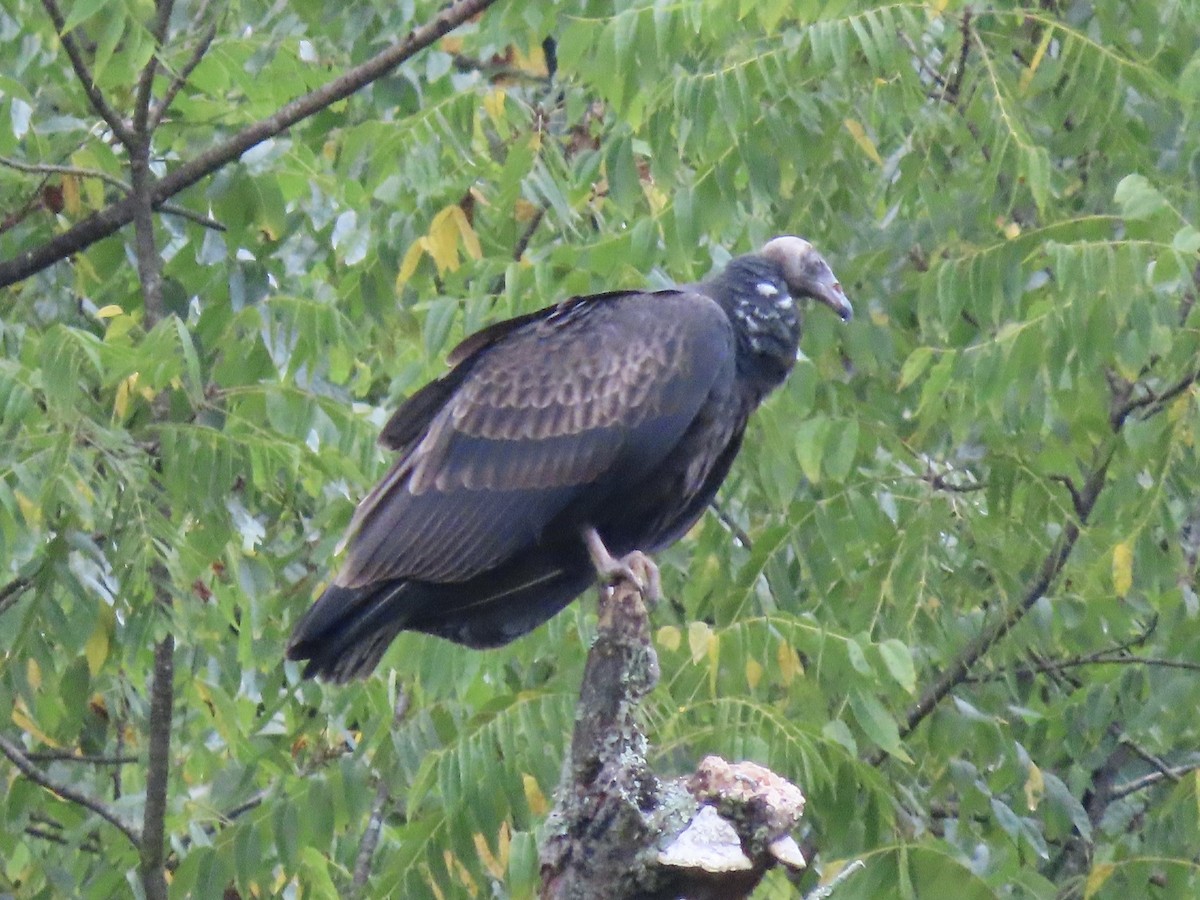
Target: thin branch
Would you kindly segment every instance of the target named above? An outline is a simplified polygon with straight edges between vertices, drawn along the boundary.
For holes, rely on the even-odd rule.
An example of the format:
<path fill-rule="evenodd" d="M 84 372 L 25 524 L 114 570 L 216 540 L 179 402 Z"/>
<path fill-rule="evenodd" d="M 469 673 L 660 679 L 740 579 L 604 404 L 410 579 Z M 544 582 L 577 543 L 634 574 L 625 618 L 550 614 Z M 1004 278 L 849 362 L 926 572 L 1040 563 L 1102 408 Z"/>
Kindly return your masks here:
<path fill-rule="evenodd" d="M 26 755 L 31 762 L 52 762 L 56 761 L 73 762 L 95 765 L 109 765 L 118 766 L 139 762 L 139 757 L 132 755 L 93 755 L 77 754 L 71 751 L 45 751 Z"/>
<path fill-rule="evenodd" d="M 204 33 L 191 55 L 180 70 L 176 73 L 163 96 L 152 108 L 149 123 L 151 130 L 156 130 L 169 110 L 176 97 L 194 70 L 202 60 L 215 38 L 217 31 L 217 24 L 213 23 Z M 203 21 L 209 5 L 209 0 L 202 0 L 193 18 L 195 24 Z"/>
<path fill-rule="evenodd" d="M 948 481 L 944 474 L 936 474 L 931 472 L 926 474 L 923 478 L 930 486 L 936 490 L 959 493 L 970 493 L 985 490 L 988 486 L 986 482 L 979 482 L 959 483 Z"/>
<path fill-rule="evenodd" d="M 956 68 L 953 74 L 941 93 L 940 99 L 944 101 L 948 99 L 955 103 L 958 102 L 966 70 L 972 35 L 970 26 L 972 15 L 972 9 L 968 8 L 963 11 L 960 26 L 962 44 Z"/>
<path fill-rule="evenodd" d="M 1115 429 L 1121 427 L 1129 415 L 1138 411 L 1145 411 L 1141 418 L 1148 418 L 1163 410 L 1167 404 L 1200 380 L 1200 369 L 1190 373 L 1175 384 L 1160 393 L 1149 392 L 1135 399 L 1128 399 L 1113 410 L 1111 420 Z"/>
<path fill-rule="evenodd" d="M 386 779 L 380 777 L 372 805 L 370 817 L 361 841 L 354 868 L 352 884 L 352 895 L 362 896 L 370 875 L 372 858 L 377 846 L 387 805 L 390 798 L 390 790 Z"/>
<path fill-rule="evenodd" d="M 117 814 L 104 803 L 52 778 L 36 766 L 25 754 L 19 746 L 0 734 L 0 750 L 17 768 L 29 780 L 45 788 L 63 800 L 75 803 L 91 811 L 118 829 L 130 842 L 135 848 L 140 847 L 141 837 L 137 829 L 123 821 Z"/>
<path fill-rule="evenodd" d="M 0 615 L 5 612 L 18 601 L 24 593 L 32 584 L 32 580 L 24 577 L 19 577 L 14 579 L 7 584 L 0 588 Z"/>
<path fill-rule="evenodd" d="M 1063 475 L 1052 475 L 1049 480 L 1063 484 L 1070 494 L 1074 511 L 1076 515 L 1080 515 L 1082 504 L 1082 499 L 1074 482 L 1069 476 Z"/>
<path fill-rule="evenodd" d="M 376 849 L 390 796 L 389 786 L 386 778 L 380 777 L 369 820 L 361 841 L 354 868 L 352 884 L 352 894 L 358 896 L 363 893 L 370 875 L 372 858 Z M 410 707 L 410 695 L 401 687 L 393 709 L 393 728 L 400 725 L 406 717 Z"/>
<path fill-rule="evenodd" d="M 0 165 L 28 174 L 59 174 L 83 178 L 95 178 L 126 193 L 130 192 L 131 186 L 122 179 L 110 173 L 90 168 L 44 163 L 27 163 L 0 155 Z M 157 211 L 182 217 L 213 230 L 223 232 L 227 230 L 226 226 L 210 217 L 170 202 L 163 202 L 156 207 Z"/>
<path fill-rule="evenodd" d="M 752 550 L 752 539 L 717 501 L 713 500 L 709 505 L 721 523 L 733 536 L 736 541 L 747 550 Z"/>
<path fill-rule="evenodd" d="M 865 863 L 860 859 L 855 859 L 841 869 L 835 877 L 827 884 L 818 886 L 804 896 L 804 900 L 825 900 L 833 895 L 835 890 L 858 871 L 865 869 Z"/>
<path fill-rule="evenodd" d="M 248 812 L 258 807 L 266 798 L 270 793 L 270 788 L 264 788 L 242 802 L 238 804 L 221 814 L 222 821 L 227 822 L 231 822 Z"/>
<path fill-rule="evenodd" d="M 42 5 L 53 23 L 78 79 L 93 108 L 105 121 L 122 144 L 128 147 L 132 139 L 132 133 L 128 125 L 108 102 L 96 84 L 94 76 L 83 56 L 81 49 L 72 34 L 64 31 L 65 20 L 56 0 L 42 0 Z"/>
<path fill-rule="evenodd" d="M 48 841 L 63 846 L 69 845 L 71 843 L 56 832 L 37 826 L 25 826 L 24 833 L 32 837 Z M 82 842 L 77 845 L 80 850 L 94 854 L 101 853 L 101 848 L 95 841 L 90 842 Z"/>
<path fill-rule="evenodd" d="M 512 259 L 516 262 L 520 262 L 534 234 L 544 218 L 547 210 L 545 206 L 539 206 L 516 242 L 512 254 Z M 494 295 L 499 294 L 504 287 L 506 274 L 502 273 L 491 284 L 489 293 Z"/>
<path fill-rule="evenodd" d="M 906 713 L 900 728 L 901 739 L 910 735 L 952 690 L 965 683 L 973 666 L 1020 621 L 1045 593 L 1063 569 L 1104 485 L 1111 454 L 1111 448 L 1092 472 L 1080 492 L 1082 504 L 1078 521 L 1066 522 L 1060 539 L 1045 558 L 1034 581 L 1027 587 L 1020 600 L 1004 617 L 995 621 L 981 631 L 949 664 Z M 868 758 L 873 765 L 880 765 L 887 755 L 880 751 Z"/>
<path fill-rule="evenodd" d="M 41 163 L 28 163 L 8 157 L 0 156 L 0 164 L 13 170 L 27 174 L 57 174 L 68 175 L 83 178 L 94 178 L 102 181 L 125 192 L 129 191 L 129 185 L 117 176 L 97 169 L 64 165 Z"/>
<path fill-rule="evenodd" d="M 285 105 L 275 113 L 251 125 L 168 173 L 155 187 L 154 198 L 157 205 L 239 158 L 248 150 L 310 116 L 345 98 L 388 73 L 423 49 L 493 5 L 498 0 L 459 0 L 441 11 L 435 18 L 413 30 L 402 40 L 323 86 Z M 126 198 L 96 213 L 40 245 L 0 264 L 0 287 L 18 282 L 114 233 L 133 220 L 137 203 L 133 198 Z"/>
<path fill-rule="evenodd" d="M 174 637 L 170 633 L 155 645 L 153 672 L 150 693 L 149 738 L 146 793 L 140 852 L 141 880 L 148 900 L 167 900 L 167 889 L 164 872 L 165 856 L 165 820 L 170 763 L 170 743 L 172 724 L 174 661 Z"/>
<path fill-rule="evenodd" d="M 1120 800 L 1132 794 L 1149 788 L 1165 780 L 1178 781 L 1184 776 L 1200 769 L 1200 761 L 1186 765 L 1170 768 L 1165 771 L 1155 771 L 1120 785 L 1115 786 L 1111 792 L 1111 800 Z"/>
<path fill-rule="evenodd" d="M 154 25 L 151 31 L 154 38 L 155 47 L 140 73 L 135 98 L 133 121 L 133 133 L 148 146 L 155 127 L 150 123 L 153 81 L 159 65 L 159 55 L 162 51 L 169 25 L 174 0 L 155 0 L 156 13 Z"/>
<path fill-rule="evenodd" d="M 1164 777 L 1177 783 L 1181 779 L 1163 759 L 1142 747 L 1127 736 L 1122 735 L 1118 741 L 1125 746 L 1141 759 L 1150 765 Z"/>

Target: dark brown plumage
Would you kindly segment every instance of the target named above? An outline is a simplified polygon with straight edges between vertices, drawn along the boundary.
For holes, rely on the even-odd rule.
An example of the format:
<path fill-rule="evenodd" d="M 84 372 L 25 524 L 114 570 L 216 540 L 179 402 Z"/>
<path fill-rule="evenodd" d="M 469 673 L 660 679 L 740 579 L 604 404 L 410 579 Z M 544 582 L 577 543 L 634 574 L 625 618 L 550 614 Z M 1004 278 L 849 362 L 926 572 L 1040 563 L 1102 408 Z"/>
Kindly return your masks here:
<path fill-rule="evenodd" d="M 399 630 L 418 630 L 476 648 L 505 644 L 552 617 L 596 579 L 596 566 L 618 566 L 634 551 L 654 552 L 676 541 L 698 520 L 730 468 L 751 411 L 787 376 L 796 356 L 802 320 L 795 300 L 812 296 L 848 320 L 851 309 L 829 266 L 806 241 L 788 235 L 768 242 L 760 253 L 735 258 L 720 275 L 699 284 L 655 292 L 616 292 L 578 298 L 484 328 L 450 353 L 451 371 L 412 395 L 386 425 L 379 440 L 400 455 L 387 474 L 359 505 L 348 531 L 346 559 L 336 578 L 294 628 L 287 656 L 309 661 L 303 673 L 340 681 L 368 675 Z"/>

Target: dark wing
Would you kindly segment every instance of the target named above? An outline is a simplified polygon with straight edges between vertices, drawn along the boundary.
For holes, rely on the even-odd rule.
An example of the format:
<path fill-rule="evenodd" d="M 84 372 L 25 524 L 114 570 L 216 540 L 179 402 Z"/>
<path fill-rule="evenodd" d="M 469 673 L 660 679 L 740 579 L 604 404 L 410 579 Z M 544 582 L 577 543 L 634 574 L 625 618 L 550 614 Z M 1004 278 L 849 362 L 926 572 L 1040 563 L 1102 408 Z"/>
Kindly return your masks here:
<path fill-rule="evenodd" d="M 635 483 L 654 469 L 681 438 L 721 373 L 729 374 L 734 338 L 727 317 L 711 299 L 693 292 L 667 291 L 577 299 L 517 323 L 504 323 L 466 342 L 471 352 L 449 375 L 417 393 L 384 432 L 404 451 L 380 484 L 361 502 L 349 529 L 347 559 L 335 583 L 350 588 L 396 578 L 436 582 L 460 582 L 486 571 L 540 540 L 545 529 L 570 507 L 585 512 L 620 486 Z"/>

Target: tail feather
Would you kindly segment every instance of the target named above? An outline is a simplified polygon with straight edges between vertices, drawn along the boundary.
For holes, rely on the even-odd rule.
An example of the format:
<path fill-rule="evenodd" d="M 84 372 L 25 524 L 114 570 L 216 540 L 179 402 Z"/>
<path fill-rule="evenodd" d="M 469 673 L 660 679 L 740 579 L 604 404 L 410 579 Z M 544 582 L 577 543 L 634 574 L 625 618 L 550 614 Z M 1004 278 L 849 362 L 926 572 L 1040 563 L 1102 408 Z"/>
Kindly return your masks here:
<path fill-rule="evenodd" d="M 480 649 L 504 645 L 540 626 L 586 589 L 596 578 L 581 544 L 572 558 L 556 553 L 527 557 L 464 582 L 443 584 L 395 579 L 352 588 L 331 584 L 295 626 L 286 653 L 290 660 L 308 660 L 302 675 L 339 683 L 369 676 L 397 634 L 405 628 L 426 633 L 466 646 Z"/>
<path fill-rule="evenodd" d="M 344 588 L 332 583 L 295 626 L 287 650 L 287 658 L 294 660 L 307 660 L 303 675 L 337 683 L 368 677 L 392 641 L 405 626 L 414 605 L 407 596 L 417 585 L 400 580 L 353 588 Z"/>

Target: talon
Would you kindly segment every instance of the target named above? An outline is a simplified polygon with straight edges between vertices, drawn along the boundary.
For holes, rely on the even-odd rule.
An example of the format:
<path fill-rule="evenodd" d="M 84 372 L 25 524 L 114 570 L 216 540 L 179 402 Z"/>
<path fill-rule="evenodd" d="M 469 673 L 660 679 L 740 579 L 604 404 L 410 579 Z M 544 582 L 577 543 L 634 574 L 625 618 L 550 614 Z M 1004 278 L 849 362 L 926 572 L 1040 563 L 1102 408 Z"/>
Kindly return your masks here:
<path fill-rule="evenodd" d="M 620 580 L 625 579 L 633 583 L 648 603 L 656 603 L 661 597 L 661 577 L 656 564 L 642 551 L 634 551 L 618 560 L 610 554 L 595 529 L 589 527 L 582 533 L 593 564 L 602 583 L 611 586 Z"/>

